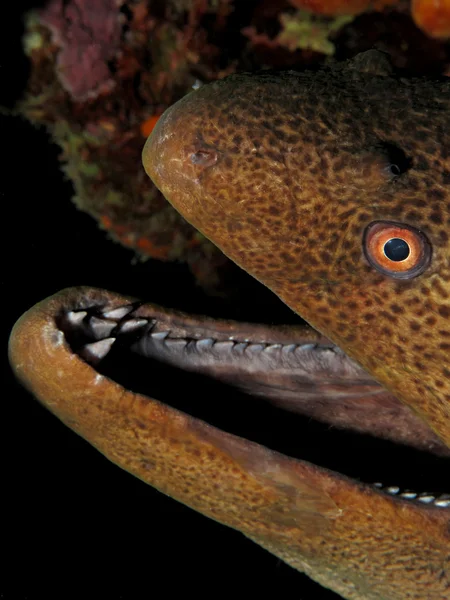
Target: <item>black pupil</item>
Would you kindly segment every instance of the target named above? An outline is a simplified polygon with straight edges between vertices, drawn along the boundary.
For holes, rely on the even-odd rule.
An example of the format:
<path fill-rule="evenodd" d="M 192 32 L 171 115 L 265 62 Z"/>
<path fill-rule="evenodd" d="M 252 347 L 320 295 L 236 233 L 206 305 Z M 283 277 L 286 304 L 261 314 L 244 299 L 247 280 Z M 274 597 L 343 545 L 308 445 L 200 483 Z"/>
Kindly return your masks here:
<path fill-rule="evenodd" d="M 410 254 L 410 249 L 408 243 L 404 240 L 400 238 L 392 238 L 385 243 L 384 248 L 384 253 L 387 258 L 393 261 L 397 262 L 405 260 Z"/>
<path fill-rule="evenodd" d="M 395 164 L 391 164 L 390 163 L 389 168 L 392 174 L 396 176 L 400 174 L 401 172 L 399 166 Z"/>

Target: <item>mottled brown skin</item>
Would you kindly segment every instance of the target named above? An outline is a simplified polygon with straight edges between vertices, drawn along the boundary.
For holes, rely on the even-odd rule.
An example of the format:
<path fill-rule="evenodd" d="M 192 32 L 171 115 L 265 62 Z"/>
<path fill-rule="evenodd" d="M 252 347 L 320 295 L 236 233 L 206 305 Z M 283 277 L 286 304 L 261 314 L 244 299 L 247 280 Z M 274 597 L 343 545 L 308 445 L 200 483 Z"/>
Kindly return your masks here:
<path fill-rule="evenodd" d="M 449 303 L 446 187 L 450 177 L 450 140 L 446 126 L 450 97 L 450 84 L 394 79 L 377 55 L 369 54 L 353 63 L 314 73 L 238 75 L 205 87 L 182 100 L 163 116 L 144 150 L 144 166 L 169 200 L 193 223 L 243 267 L 267 285 L 313 325 L 338 343 L 425 420 L 449 447 L 447 348 Z M 30 310 L 17 322 L 10 340 L 10 361 L 21 382 L 64 422 L 121 467 L 204 514 L 237 529 L 316 581 L 351 600 L 438 600 L 450 598 L 450 511 L 395 498 L 306 462 L 290 458 L 221 431 L 149 398 L 132 392 L 100 374 L 72 351 L 59 324 L 58 315 L 92 306 L 120 307 L 131 300 L 113 293 L 79 287 L 53 296 Z M 362 248 L 362 235 L 369 222 L 382 219 L 399 221 L 421 228 L 432 242 L 432 262 L 421 276 L 408 281 L 396 281 L 381 275 L 367 264 Z M 406 168 L 396 176 L 388 166 L 397 161 Z"/>
<path fill-rule="evenodd" d="M 144 148 L 143 161 L 149 175 L 178 210 L 237 263 L 271 289 L 308 322 L 340 346 L 431 426 L 446 444 L 450 446 L 450 369 L 447 362 L 450 346 L 450 252 L 449 241 L 450 205 L 450 135 L 448 124 L 450 109 L 450 82 L 446 81 L 405 80 L 389 75 L 387 66 L 376 62 L 377 54 L 369 53 L 368 57 L 316 73 L 250 74 L 234 75 L 190 94 L 166 112 Z M 423 274 L 410 280 L 396 280 L 380 274 L 365 260 L 361 243 L 365 228 L 376 219 L 404 223 L 424 231 L 432 246 L 432 262 Z M 399 163 L 403 172 L 397 176 L 389 170 L 392 163 Z"/>
<path fill-rule="evenodd" d="M 58 315 L 96 305 L 112 309 L 128 303 L 132 299 L 108 292 L 89 288 L 74 288 L 63 291 L 33 307 L 15 325 L 10 342 L 10 360 L 16 374 L 29 390 L 67 425 L 86 439 L 115 463 L 160 490 L 210 517 L 237 529 L 296 568 L 347 598 L 361 600 L 440 599 L 449 597 L 450 581 L 448 573 L 450 550 L 447 510 L 416 504 L 383 494 L 373 488 L 303 461 L 292 459 L 241 438 L 223 432 L 146 396 L 134 393 L 102 375 L 73 352 L 58 324 Z"/>
<path fill-rule="evenodd" d="M 405 80 L 391 74 L 389 66 L 378 53 L 370 53 L 352 62 L 314 73 L 270 73 L 234 75 L 188 95 L 164 115 L 144 148 L 143 159 L 148 174 L 168 199 L 192 223 L 242 267 L 266 285 L 313 326 L 333 340 L 414 411 L 450 446 L 450 370 L 447 359 L 450 346 L 450 254 L 448 230 L 450 219 L 450 134 L 447 127 L 450 110 L 450 82 L 446 81 Z M 429 558 L 437 579 L 423 583 L 424 566 L 417 562 L 420 544 L 409 545 L 409 551 L 397 539 L 404 524 L 388 516 L 380 522 L 376 542 L 384 545 L 385 554 L 372 554 L 373 548 L 359 546 L 369 524 L 365 519 L 352 537 L 355 561 L 370 560 L 386 583 L 384 589 L 368 574 L 352 580 L 358 591 L 329 580 L 325 583 L 348 598 L 449 598 L 449 567 L 450 541 L 447 536 L 438 561 L 443 571 Z M 407 281 L 384 276 L 368 264 L 363 251 L 364 228 L 377 220 L 405 223 L 424 232 L 432 247 L 431 263 L 421 275 Z M 335 564 L 344 564 L 347 559 L 335 556 Z M 445 517 L 445 530 L 448 537 L 449 519 Z"/>

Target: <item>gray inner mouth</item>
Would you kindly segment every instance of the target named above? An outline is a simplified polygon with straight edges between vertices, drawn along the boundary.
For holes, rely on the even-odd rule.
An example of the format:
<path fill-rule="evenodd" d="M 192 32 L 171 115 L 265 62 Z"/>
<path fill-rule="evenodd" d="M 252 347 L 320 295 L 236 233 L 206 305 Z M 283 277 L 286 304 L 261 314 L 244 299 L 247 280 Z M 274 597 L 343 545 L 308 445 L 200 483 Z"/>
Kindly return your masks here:
<path fill-rule="evenodd" d="M 343 372 L 367 388 L 367 394 L 376 396 L 381 392 L 339 348 L 327 341 L 323 343 L 297 343 L 293 340 L 275 343 L 271 340 L 243 338 L 232 331 L 203 331 L 154 315 L 142 315 L 141 304 L 135 303 L 111 309 L 96 305 L 80 310 L 67 311 L 58 316 L 57 322 L 72 350 L 99 372 L 127 388 L 156 399 L 203 420 L 218 428 L 264 445 L 292 457 L 308 461 L 372 485 L 381 492 L 407 502 L 416 502 L 431 508 L 450 509 L 450 494 L 443 489 L 441 473 L 448 472 L 449 458 L 368 435 L 340 429 L 313 418 L 292 412 L 292 404 L 299 393 L 309 402 L 315 397 L 314 381 L 317 376 L 317 364 L 324 373 Z M 344 395 L 337 377 L 331 384 L 320 388 L 320 394 Z M 310 368 L 314 362 L 315 374 L 313 382 L 303 379 L 300 393 L 298 389 L 299 371 Z M 283 401 L 273 403 L 281 394 Z"/>

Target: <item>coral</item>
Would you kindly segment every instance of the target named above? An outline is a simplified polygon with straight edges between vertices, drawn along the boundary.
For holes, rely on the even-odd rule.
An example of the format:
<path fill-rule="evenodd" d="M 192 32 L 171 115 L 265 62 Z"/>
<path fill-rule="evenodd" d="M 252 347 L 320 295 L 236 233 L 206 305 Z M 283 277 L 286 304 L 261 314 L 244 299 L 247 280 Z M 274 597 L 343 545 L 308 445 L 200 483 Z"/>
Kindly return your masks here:
<path fill-rule="evenodd" d="M 393 7 L 401 11 L 406 7 L 406 0 L 288 0 L 293 7 L 307 10 L 313 13 L 327 16 L 358 15 L 364 12 L 380 11 L 387 7 Z M 450 0 L 411 0 L 410 7 L 411 15 L 417 26 L 429 36 L 439 39 L 446 39 L 450 37 Z"/>
<path fill-rule="evenodd" d="M 280 45 L 286 47 L 291 50 L 299 49 L 308 49 L 330 55 L 334 53 L 334 44 L 329 40 L 329 36 L 335 32 L 340 30 L 343 26 L 352 21 L 353 17 L 345 15 L 339 16 L 333 19 L 324 19 L 300 10 L 293 15 L 285 14 L 280 15 L 280 20 L 282 27 L 282 31 L 278 34 L 277 39 Z"/>
<path fill-rule="evenodd" d="M 445 39 L 450 37 L 450 0 L 435 0 L 431 2 L 428 0 L 412 0 L 412 15 L 415 22 L 421 29 L 425 31 L 431 36 L 440 39 Z"/>
<path fill-rule="evenodd" d="M 316 13 L 330 16 L 345 15 L 356 15 L 369 10 L 374 11 L 380 10 L 387 6 L 396 4 L 399 0 L 289 0 L 290 4 L 297 8 L 304 9 Z"/>
<path fill-rule="evenodd" d="M 311 13 L 307 11 L 299 10 L 293 14 L 289 13 L 281 13 L 278 17 L 281 26 L 281 30 L 276 37 L 272 39 L 265 34 L 258 33 L 254 27 L 248 27 L 243 29 L 243 33 L 251 40 L 253 44 L 262 44 L 269 48 L 283 47 L 292 52 L 299 49 L 304 50 L 308 50 L 329 55 L 334 54 L 334 46 L 328 37 L 335 32 L 340 30 L 343 26 L 352 21 L 353 17 L 344 15 L 333 18 L 325 17 Z"/>
<path fill-rule="evenodd" d="M 62 0 L 51 0 L 39 14 L 40 22 L 49 28 L 52 34 L 52 40 L 59 48 L 57 63 L 58 76 L 65 89 L 78 101 L 94 97 L 100 93 L 110 90 L 115 84 L 108 64 L 116 55 L 120 40 L 122 15 L 119 10 L 123 0 L 97 0 L 93 2 L 86 0 L 73 0 L 69 3 Z"/>
<path fill-rule="evenodd" d="M 182 260 L 188 263 L 200 283 L 211 291 L 219 291 L 222 271 L 228 262 L 212 244 L 192 228 L 165 200 L 143 172 L 140 155 L 146 138 L 165 108 L 191 89 L 199 78 L 208 80 L 234 70 L 233 64 L 219 71 L 213 64 L 220 50 L 209 42 L 201 20 L 207 15 L 210 26 L 222 27 L 229 12 L 229 1 L 207 2 L 202 0 L 166 2 L 162 13 L 151 14 L 152 3 L 145 0 L 120 1 L 52 0 L 46 8 L 27 17 L 24 44 L 32 65 L 27 95 L 20 105 L 20 111 L 35 124 L 46 124 L 55 142 L 63 149 L 60 157 L 64 172 L 74 186 L 74 201 L 80 209 L 92 215 L 113 239 L 132 249 L 143 259 Z"/>

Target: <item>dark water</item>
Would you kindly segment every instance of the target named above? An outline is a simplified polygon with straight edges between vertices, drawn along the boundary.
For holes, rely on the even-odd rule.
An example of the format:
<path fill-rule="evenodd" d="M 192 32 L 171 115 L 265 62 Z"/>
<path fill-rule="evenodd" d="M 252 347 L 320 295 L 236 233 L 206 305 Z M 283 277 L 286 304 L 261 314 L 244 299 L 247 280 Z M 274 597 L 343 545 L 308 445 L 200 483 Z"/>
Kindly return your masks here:
<path fill-rule="evenodd" d="M 294 588 L 298 598 L 335 598 L 239 534 L 209 520 L 161 494 L 116 467 L 42 408 L 12 377 L 4 353 L 0 421 L 1 465 L 1 523 L 0 599 L 17 599 L 89 597 L 136 600 L 162 594 L 175 597 L 190 593 L 209 598 L 216 595 L 215 582 L 221 592 L 286 597 Z M 21 313 L 38 301 L 64 287 L 78 284 L 101 286 L 137 295 L 162 303 L 176 304 L 174 290 L 183 289 L 183 309 L 207 311 L 210 301 L 198 291 L 185 267 L 155 263 L 131 266 L 132 253 L 107 240 L 91 218 L 75 209 L 69 199 L 73 191 L 58 169 L 58 148 L 51 145 L 47 136 L 20 119 L 0 116 L 1 161 L 0 181 L 2 261 L 0 275 L 3 350 L 11 327 Z M 0 60 L 0 103 L 12 106 L 26 80 L 26 64 L 20 53 L 21 15 L 25 3 L 7 3 L 9 12 Z M 242 311 L 212 302 L 211 312 L 225 316 Z"/>

